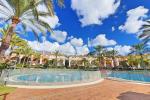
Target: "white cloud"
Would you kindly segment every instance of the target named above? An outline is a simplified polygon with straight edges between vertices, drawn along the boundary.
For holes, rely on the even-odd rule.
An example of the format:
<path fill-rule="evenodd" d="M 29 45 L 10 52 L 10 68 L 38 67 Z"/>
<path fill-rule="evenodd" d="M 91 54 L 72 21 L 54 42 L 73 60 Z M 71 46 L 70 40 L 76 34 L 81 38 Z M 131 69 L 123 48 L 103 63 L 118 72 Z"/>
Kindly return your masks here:
<path fill-rule="evenodd" d="M 125 56 L 126 55 L 130 53 L 131 51 L 131 46 L 123 45 L 125 46 L 117 45 L 114 47 L 114 50 L 118 51 L 118 54 L 121 55 Z M 112 47 L 108 47 L 107 50 L 113 50 L 113 48 Z"/>
<path fill-rule="evenodd" d="M 131 46 L 125 46 L 127 45 L 123 46 L 119 45 L 117 47 L 116 45 L 114 49 L 117 50 L 120 55 L 126 55 L 130 53 L 131 51 Z"/>
<path fill-rule="evenodd" d="M 91 40 L 91 44 L 92 46 L 96 46 L 100 45 L 103 46 L 107 46 L 116 45 L 117 44 L 115 40 L 111 40 L 107 39 L 105 34 L 99 34 L 95 39 Z"/>
<path fill-rule="evenodd" d="M 71 39 L 70 43 L 74 46 L 82 46 L 83 44 L 83 40 L 81 38 L 77 39 L 78 38 L 75 38 Z"/>
<path fill-rule="evenodd" d="M 71 5 L 72 9 L 76 11 L 78 16 L 81 19 L 79 19 L 82 24 L 82 26 L 85 26 L 93 24 L 98 24 L 98 25 L 102 24 L 102 21 L 107 18 L 111 15 L 115 13 L 115 12 L 119 6 L 120 4 L 120 0 L 72 0 Z"/>
<path fill-rule="evenodd" d="M 69 42 L 61 45 L 57 42 L 52 43 L 46 40 L 45 42 L 41 43 L 40 43 L 36 41 L 28 41 L 28 43 L 32 48 L 33 49 L 39 51 L 45 51 L 53 53 L 56 51 L 58 51 L 63 54 L 68 55 L 74 55 L 75 54 L 75 50 L 71 44 Z"/>
<path fill-rule="evenodd" d="M 78 47 L 79 46 L 74 47 L 70 42 L 65 43 L 61 45 L 57 42 L 55 42 L 53 43 L 46 40 L 44 42 L 40 43 L 36 41 L 28 41 L 28 43 L 31 47 L 33 49 L 37 51 L 44 51 L 54 53 L 55 51 L 59 51 L 61 54 L 68 55 L 75 55 L 77 52 L 77 55 L 85 55 L 89 53 L 89 49 L 88 49 L 87 45 L 85 45 Z"/>
<path fill-rule="evenodd" d="M 70 36 L 66 39 L 69 40 L 70 40 L 74 38 L 74 36 Z"/>
<path fill-rule="evenodd" d="M 77 55 L 87 55 L 89 53 L 89 49 L 87 45 L 83 45 L 85 46 L 77 47 L 76 48 Z"/>
<path fill-rule="evenodd" d="M 75 55 L 75 50 L 73 46 L 68 42 L 64 44 L 59 47 L 59 52 L 66 55 Z"/>
<path fill-rule="evenodd" d="M 60 45 L 59 50 L 60 53 L 67 55 L 85 55 L 89 53 L 89 47 L 88 49 L 87 45 L 85 45 L 78 47 L 79 46 L 74 47 L 73 44 L 72 46 L 70 42 L 68 42 L 62 45 Z"/>
<path fill-rule="evenodd" d="M 50 27 L 54 29 L 55 27 L 60 25 L 59 21 L 58 16 L 54 15 L 53 17 L 47 16 L 43 16 L 45 17 L 40 16 L 39 19 L 41 19 L 43 21 L 49 24 L 49 26 L 52 26 Z M 48 10 L 44 4 L 40 4 L 39 6 L 38 4 L 37 10 L 40 12 L 48 12 Z M 48 23 L 48 22 L 49 22 L 50 23 Z"/>
<path fill-rule="evenodd" d="M 112 28 L 112 32 L 115 31 L 115 27 L 113 26 Z"/>
<path fill-rule="evenodd" d="M 50 17 L 49 16 L 41 17 L 41 16 L 38 18 L 45 22 L 49 24 L 49 27 L 50 25 L 52 29 L 53 27 L 53 29 L 60 25 L 59 21 L 58 16 L 54 15 L 56 16 Z"/>
<path fill-rule="evenodd" d="M 54 31 L 53 35 L 52 33 L 50 37 L 58 42 L 62 43 L 66 40 L 67 34 L 67 32 L 63 31 L 55 30 L 57 31 Z"/>
<path fill-rule="evenodd" d="M 42 43 L 40 43 L 36 41 L 28 41 L 28 43 L 31 47 L 33 49 L 38 51 L 42 51 L 53 52 L 57 51 L 60 45 L 56 42 L 52 43 L 48 41 L 46 41 Z"/>
<path fill-rule="evenodd" d="M 144 23 L 143 18 L 147 17 L 147 15 L 145 14 L 147 14 L 149 10 L 143 7 L 144 6 L 140 6 L 134 9 L 129 10 L 127 13 L 128 18 L 127 19 L 124 25 L 119 26 L 119 29 L 123 31 L 126 31 L 128 33 L 133 33 L 131 34 L 138 33 L 140 28 L 141 28 Z"/>

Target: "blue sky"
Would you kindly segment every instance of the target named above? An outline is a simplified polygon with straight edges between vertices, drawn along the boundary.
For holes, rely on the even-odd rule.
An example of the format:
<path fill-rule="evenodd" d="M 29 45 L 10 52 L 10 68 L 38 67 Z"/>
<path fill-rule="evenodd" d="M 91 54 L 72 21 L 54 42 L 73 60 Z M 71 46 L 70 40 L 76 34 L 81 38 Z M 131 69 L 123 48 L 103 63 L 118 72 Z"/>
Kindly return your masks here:
<path fill-rule="evenodd" d="M 65 5 L 65 9 L 59 9 L 57 6 L 56 11 L 56 12 L 59 17 L 61 25 L 62 24 L 58 29 L 62 30 L 66 30 L 70 36 L 72 35 L 79 38 L 81 37 L 84 41 L 86 44 L 87 42 L 87 38 L 93 38 L 97 36 L 99 34 L 106 34 L 106 35 L 108 39 L 112 39 L 116 40 L 118 44 L 123 45 L 130 45 L 135 44 L 140 41 L 137 39 L 136 34 L 128 34 L 125 32 L 121 32 L 123 31 L 118 30 L 118 27 L 123 24 L 126 20 L 127 17 L 126 12 L 131 9 L 133 9 L 139 6 L 143 6 L 148 9 L 150 9 L 149 1 L 147 0 L 135 0 L 131 2 L 131 0 L 121 0 L 121 3 L 117 11 L 112 15 L 108 18 L 104 20 L 102 25 L 90 25 L 85 27 L 81 27 L 81 23 L 80 23 L 77 15 L 76 12 L 71 9 L 71 0 L 66 0 Z M 115 31 L 113 33 L 112 29 L 113 25 L 115 27 Z M 117 19 L 116 17 L 117 15 Z M 92 12 L 91 13 L 92 15 Z"/>
<path fill-rule="evenodd" d="M 143 25 L 144 21 L 145 20 L 149 18 L 150 13 L 149 8 L 150 10 L 149 0 L 104 0 L 65 0 L 65 7 L 62 9 L 55 5 L 55 9 L 56 17 L 54 23 L 53 22 L 54 26 L 53 25 L 54 32 L 59 33 L 53 36 L 48 33 L 46 38 L 45 41 L 52 43 L 50 44 L 57 43 L 55 44 L 66 46 L 67 43 L 68 48 L 63 48 L 65 49 L 72 50 L 74 49 L 67 49 L 71 47 L 80 52 L 80 54 L 81 54 L 85 51 L 81 52 L 80 51 L 81 49 L 85 49 L 86 53 L 92 50 L 94 46 L 98 45 L 102 45 L 109 48 L 110 49 L 112 49 L 112 47 L 116 48 L 123 55 L 129 52 L 130 46 L 136 44 L 140 42 L 138 38 L 137 37 L 140 32 L 139 29 Z M 36 41 L 35 40 L 35 38 L 32 32 L 28 32 L 28 35 L 19 35 L 22 37 L 32 42 L 29 43 L 33 46 L 34 44 L 30 43 Z M 43 35 L 40 35 L 41 39 L 42 39 Z M 70 42 L 71 46 L 69 44 Z M 55 45 L 54 48 L 56 47 Z"/>

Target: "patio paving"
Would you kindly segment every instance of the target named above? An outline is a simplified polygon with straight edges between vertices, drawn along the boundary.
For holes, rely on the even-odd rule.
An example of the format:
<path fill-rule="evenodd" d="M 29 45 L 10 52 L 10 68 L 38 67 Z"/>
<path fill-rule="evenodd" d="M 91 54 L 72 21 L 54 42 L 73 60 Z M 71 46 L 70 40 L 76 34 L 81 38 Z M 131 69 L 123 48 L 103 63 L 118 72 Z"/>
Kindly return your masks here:
<path fill-rule="evenodd" d="M 8 95 L 7 94 L 6 100 L 150 100 L 150 85 L 145 85 L 135 84 L 124 82 L 109 80 L 104 80 L 103 82 L 93 85 L 78 87 L 69 88 L 61 89 L 25 89 L 19 88 L 17 89 L 12 93 Z"/>

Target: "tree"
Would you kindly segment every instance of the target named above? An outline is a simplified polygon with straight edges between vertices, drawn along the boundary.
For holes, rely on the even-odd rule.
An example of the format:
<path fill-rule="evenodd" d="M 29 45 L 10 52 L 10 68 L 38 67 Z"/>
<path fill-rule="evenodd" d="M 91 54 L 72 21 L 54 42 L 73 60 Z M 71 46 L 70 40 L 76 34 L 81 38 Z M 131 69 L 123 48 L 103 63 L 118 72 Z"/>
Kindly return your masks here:
<path fill-rule="evenodd" d="M 104 47 L 103 47 L 99 45 L 95 47 L 94 46 L 95 52 L 93 52 L 97 55 L 99 63 L 100 64 L 102 59 L 104 56 Z"/>
<path fill-rule="evenodd" d="M 143 65 L 143 55 L 145 51 L 145 46 L 142 42 L 141 44 L 133 45 L 131 49 L 131 53 L 129 54 L 133 54 L 140 55 L 140 65 L 144 66 Z"/>
<path fill-rule="evenodd" d="M 83 57 L 82 62 L 84 66 L 84 69 L 88 68 L 90 65 L 87 59 L 85 57 L 84 59 Z"/>
<path fill-rule="evenodd" d="M 7 65 L 9 64 L 5 63 L 0 62 L 0 77 L 1 77 L 3 69 L 5 69 L 9 66 Z"/>
<path fill-rule="evenodd" d="M 55 62 L 56 60 L 55 65 L 57 68 L 58 60 L 59 51 L 55 51 L 54 56 L 55 54 Z"/>
<path fill-rule="evenodd" d="M 142 34 L 138 35 L 140 36 L 138 37 L 142 39 L 144 44 L 147 44 L 150 40 L 150 20 L 148 21 L 147 22 L 147 23 L 143 25 L 142 30 Z"/>
<path fill-rule="evenodd" d="M 112 57 L 114 60 L 115 57 L 118 53 L 118 51 L 117 51 L 113 49 L 114 50 L 106 51 L 105 54 L 107 57 Z"/>
<path fill-rule="evenodd" d="M 52 30 L 50 26 L 47 21 L 42 20 L 43 18 L 51 16 L 54 16 L 53 1 L 51 0 L 0 0 L 0 22 L 8 23 L 6 22 L 11 21 L 11 25 L 10 23 L 9 27 L 7 31 L 7 34 L 5 38 L 2 42 L 0 49 L 0 54 L 1 56 L 5 54 L 3 53 L 9 48 L 10 42 L 12 38 L 13 34 L 15 34 L 14 30 L 15 30 L 17 25 L 20 24 L 24 30 L 25 32 L 27 28 L 30 28 L 32 30 L 36 37 L 38 37 L 38 33 L 43 33 L 43 34 L 47 33 L 47 29 L 50 32 L 52 32 Z M 38 6 L 41 5 L 41 4 L 46 7 L 47 11 L 42 11 L 38 9 Z M 64 0 L 57 0 L 59 5 L 62 6 L 63 6 L 63 4 Z"/>
<path fill-rule="evenodd" d="M 12 38 L 10 42 L 10 47 L 12 52 L 15 48 L 23 47 L 29 45 L 26 43 L 28 42 L 22 39 L 15 33 L 12 35 Z M 7 36 L 7 32 L 8 28 L 7 26 L 6 28 L 0 29 L 1 38 L 0 42 L 2 42 L 5 38 Z"/>
<path fill-rule="evenodd" d="M 22 64 L 23 62 L 22 67 L 26 64 L 24 63 L 27 63 L 28 62 L 31 57 L 29 57 L 33 54 L 33 50 L 28 46 L 24 46 L 26 47 L 22 47 L 15 49 L 14 53 L 15 52 L 18 53 L 20 56 L 20 54 L 24 55 L 24 58 Z M 21 59 L 20 58 L 20 60 L 21 60 Z"/>

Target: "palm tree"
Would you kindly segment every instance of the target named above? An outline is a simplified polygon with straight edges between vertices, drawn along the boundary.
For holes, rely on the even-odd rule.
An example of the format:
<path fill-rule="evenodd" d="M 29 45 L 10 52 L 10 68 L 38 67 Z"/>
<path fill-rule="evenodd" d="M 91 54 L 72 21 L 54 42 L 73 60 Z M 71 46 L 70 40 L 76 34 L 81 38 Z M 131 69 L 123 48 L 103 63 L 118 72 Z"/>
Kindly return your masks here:
<path fill-rule="evenodd" d="M 33 64 L 33 60 L 36 59 L 38 61 L 40 59 L 41 53 L 40 53 L 36 51 L 32 51 L 31 57 L 30 66 Z"/>
<path fill-rule="evenodd" d="M 12 38 L 10 42 L 10 47 L 12 52 L 17 46 L 17 48 L 27 46 L 28 44 L 26 43 L 28 42 L 22 39 L 15 33 L 12 35 Z M 8 27 L 6 28 L 0 29 L 1 35 L 2 38 L 1 38 L 0 42 L 2 42 L 5 38 L 7 35 L 7 33 Z"/>
<path fill-rule="evenodd" d="M 133 45 L 131 49 L 131 53 L 129 54 L 135 54 L 140 55 L 140 65 L 144 66 L 143 65 L 143 55 L 145 51 L 145 46 L 142 42 L 141 44 Z"/>
<path fill-rule="evenodd" d="M 4 52 L 9 48 L 10 42 L 14 33 L 14 29 L 15 30 L 17 25 L 20 24 L 24 30 L 25 32 L 27 28 L 30 28 L 32 30 L 36 37 L 38 37 L 38 33 L 43 33 L 43 34 L 47 33 L 47 29 L 50 32 L 52 32 L 52 30 L 50 26 L 47 21 L 41 20 L 46 17 L 54 16 L 53 1 L 54 0 L 0 0 L 0 22 L 2 23 L 10 21 L 9 30 L 8 28 L 7 34 L 5 38 L 2 42 L 0 49 L 0 54 L 3 55 L 4 55 Z M 47 11 L 42 11 L 38 9 L 39 5 L 45 6 Z M 64 0 L 57 0 L 59 5 L 62 6 L 63 6 L 63 4 Z"/>
<path fill-rule="evenodd" d="M 82 62 L 85 70 L 89 65 L 90 67 L 90 65 L 87 59 L 85 58 L 84 59 L 83 57 Z"/>
<path fill-rule="evenodd" d="M 17 53 L 17 51 L 20 56 L 20 54 L 24 55 L 24 58 L 22 64 L 22 68 L 25 64 L 26 63 L 28 62 L 30 57 L 33 53 L 33 50 L 28 46 L 24 47 L 21 47 L 14 50 L 16 51 L 13 51 Z M 20 58 L 20 60 L 21 60 L 21 59 Z"/>
<path fill-rule="evenodd" d="M 55 62 L 56 60 L 55 65 L 57 68 L 58 59 L 59 51 L 57 51 L 53 54 L 55 54 Z"/>
<path fill-rule="evenodd" d="M 99 45 L 95 47 L 94 46 L 95 52 L 96 56 L 97 55 L 99 63 L 100 64 L 102 59 L 104 56 L 104 47 L 103 47 Z"/>
<path fill-rule="evenodd" d="M 139 34 L 139 38 L 141 38 L 142 39 L 144 44 L 148 43 L 150 40 L 150 20 L 148 21 L 147 22 L 147 23 L 143 25 L 142 30 L 143 32 L 140 36 Z"/>
<path fill-rule="evenodd" d="M 113 49 L 114 50 L 106 51 L 105 53 L 107 57 L 112 57 L 114 60 L 115 57 L 118 53 L 118 51 L 117 51 Z"/>

